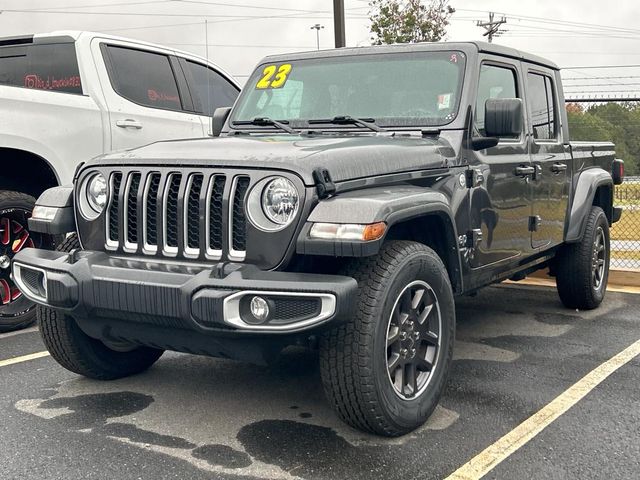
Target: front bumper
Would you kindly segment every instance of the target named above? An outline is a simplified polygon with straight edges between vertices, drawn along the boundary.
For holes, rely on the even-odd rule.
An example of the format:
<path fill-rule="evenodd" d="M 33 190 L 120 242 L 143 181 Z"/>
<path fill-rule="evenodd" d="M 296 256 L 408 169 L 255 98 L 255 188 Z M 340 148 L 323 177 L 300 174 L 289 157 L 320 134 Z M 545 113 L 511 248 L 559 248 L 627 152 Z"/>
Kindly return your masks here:
<path fill-rule="evenodd" d="M 357 282 L 352 278 L 343 276 L 263 271 L 249 264 L 223 263 L 207 266 L 114 257 L 102 252 L 78 251 L 69 253 L 36 249 L 26 249 L 16 256 L 13 263 L 13 275 L 24 294 L 38 303 L 63 311 L 75 318 L 82 329 L 91 336 L 111 343 L 130 342 L 184 351 L 203 349 L 190 342 L 181 347 L 172 346 L 172 340 L 182 335 L 191 338 L 268 337 L 305 332 L 329 323 L 339 322 L 350 317 L 357 292 Z M 270 316 L 259 324 L 248 306 L 254 295 L 264 298 L 270 306 Z"/>

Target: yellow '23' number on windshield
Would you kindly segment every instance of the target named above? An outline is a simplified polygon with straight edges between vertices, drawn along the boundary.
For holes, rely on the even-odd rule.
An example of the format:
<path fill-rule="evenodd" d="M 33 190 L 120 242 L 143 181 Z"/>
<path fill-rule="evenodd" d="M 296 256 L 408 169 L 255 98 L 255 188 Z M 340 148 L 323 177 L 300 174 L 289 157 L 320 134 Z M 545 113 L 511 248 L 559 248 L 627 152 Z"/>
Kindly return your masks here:
<path fill-rule="evenodd" d="M 283 64 L 278 67 L 277 65 L 269 65 L 264 68 L 262 76 L 256 85 L 256 89 L 279 88 L 284 86 L 292 69 L 292 64 Z"/>

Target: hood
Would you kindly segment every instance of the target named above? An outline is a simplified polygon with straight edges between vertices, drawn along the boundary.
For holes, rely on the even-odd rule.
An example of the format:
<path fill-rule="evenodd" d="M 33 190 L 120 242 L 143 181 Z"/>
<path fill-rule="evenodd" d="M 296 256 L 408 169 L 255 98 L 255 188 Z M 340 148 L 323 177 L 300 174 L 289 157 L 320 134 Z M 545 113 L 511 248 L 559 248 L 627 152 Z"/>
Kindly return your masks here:
<path fill-rule="evenodd" d="M 290 171 L 299 175 L 307 185 L 314 185 L 312 173 L 316 168 L 326 168 L 330 173 L 334 182 L 338 182 L 360 178 L 411 171 L 448 167 L 456 154 L 448 142 L 441 138 L 410 136 L 372 135 L 340 135 L 309 136 L 280 135 L 240 136 L 159 142 L 131 150 L 111 153 L 92 160 L 90 164 L 112 165 L 116 166 L 129 165 L 162 166 L 176 164 L 186 167 L 211 167 L 248 168 Z"/>

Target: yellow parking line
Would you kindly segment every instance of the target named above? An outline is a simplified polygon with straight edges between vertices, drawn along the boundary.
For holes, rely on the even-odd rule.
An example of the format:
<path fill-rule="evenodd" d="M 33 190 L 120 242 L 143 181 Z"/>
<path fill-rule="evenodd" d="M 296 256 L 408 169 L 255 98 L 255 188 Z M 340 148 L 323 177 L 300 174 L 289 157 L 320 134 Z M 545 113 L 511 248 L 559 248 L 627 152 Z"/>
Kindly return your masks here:
<path fill-rule="evenodd" d="M 4 360 L 0 360 L 0 368 L 15 364 L 29 361 L 40 358 L 46 357 L 50 355 L 48 351 L 41 351 L 43 352 L 38 352 L 22 356 L 11 358 Z"/>
<path fill-rule="evenodd" d="M 504 460 L 532 439 L 584 397 L 613 373 L 621 367 L 640 355 L 640 339 L 607 361 L 597 367 L 539 411 L 480 453 L 449 476 L 445 480 L 473 480 L 482 478 Z"/>

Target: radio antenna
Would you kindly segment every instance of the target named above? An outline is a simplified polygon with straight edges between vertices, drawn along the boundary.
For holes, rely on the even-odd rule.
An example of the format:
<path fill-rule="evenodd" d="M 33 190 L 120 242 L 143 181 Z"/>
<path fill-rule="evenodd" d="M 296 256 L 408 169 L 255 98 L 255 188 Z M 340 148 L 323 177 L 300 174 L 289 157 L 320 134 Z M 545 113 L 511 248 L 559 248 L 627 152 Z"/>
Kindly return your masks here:
<path fill-rule="evenodd" d="M 206 64 L 207 84 L 207 111 L 209 119 L 209 128 L 208 135 L 212 137 L 213 131 L 213 121 L 211 109 L 211 101 L 210 78 L 209 54 L 208 31 L 208 20 L 205 19 L 205 46 L 206 58 L 207 66 Z"/>

